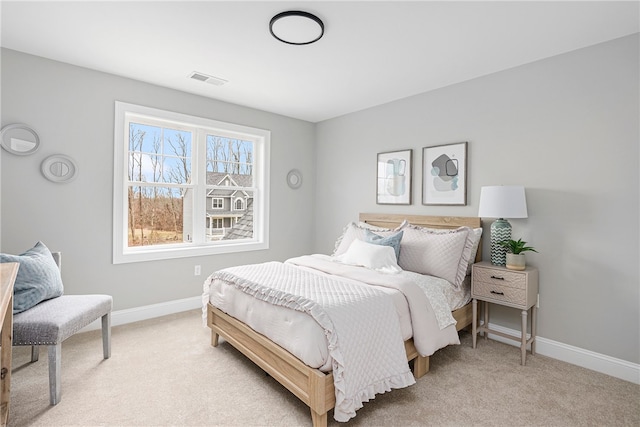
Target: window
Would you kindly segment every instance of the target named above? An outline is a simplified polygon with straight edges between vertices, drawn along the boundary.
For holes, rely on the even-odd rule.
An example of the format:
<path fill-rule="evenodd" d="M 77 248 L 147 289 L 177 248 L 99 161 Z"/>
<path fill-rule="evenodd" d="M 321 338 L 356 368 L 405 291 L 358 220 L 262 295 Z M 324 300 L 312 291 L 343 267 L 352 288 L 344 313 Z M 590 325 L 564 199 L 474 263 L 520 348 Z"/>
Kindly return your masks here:
<path fill-rule="evenodd" d="M 268 131 L 124 103 L 116 102 L 115 111 L 114 238 L 113 263 L 121 263 L 264 249 L 268 249 L 268 206 L 269 194 L 267 170 L 270 138 Z"/>
<path fill-rule="evenodd" d="M 214 209 L 223 209 L 224 203 L 224 199 L 222 198 L 212 198 L 212 204 L 211 208 Z"/>

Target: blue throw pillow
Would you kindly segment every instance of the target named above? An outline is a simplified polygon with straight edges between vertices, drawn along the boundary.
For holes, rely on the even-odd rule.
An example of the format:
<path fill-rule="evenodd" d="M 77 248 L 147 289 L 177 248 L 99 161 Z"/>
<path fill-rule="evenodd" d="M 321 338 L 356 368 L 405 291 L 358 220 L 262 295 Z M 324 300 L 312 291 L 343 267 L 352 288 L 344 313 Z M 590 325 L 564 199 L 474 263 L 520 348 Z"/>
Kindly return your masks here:
<path fill-rule="evenodd" d="M 16 262 L 20 264 L 14 286 L 14 292 L 13 313 L 16 314 L 26 310 L 45 300 L 63 295 L 63 286 L 60 271 L 50 251 L 42 242 L 38 242 L 34 247 L 19 255 L 0 254 L 0 262 L 5 263 L 12 262 Z"/>
<path fill-rule="evenodd" d="M 365 242 L 370 243 L 381 245 L 393 247 L 396 257 L 396 261 L 399 257 L 400 251 L 400 243 L 403 235 L 403 231 L 399 231 L 399 232 L 389 236 L 381 236 L 372 232 L 365 228 Z"/>

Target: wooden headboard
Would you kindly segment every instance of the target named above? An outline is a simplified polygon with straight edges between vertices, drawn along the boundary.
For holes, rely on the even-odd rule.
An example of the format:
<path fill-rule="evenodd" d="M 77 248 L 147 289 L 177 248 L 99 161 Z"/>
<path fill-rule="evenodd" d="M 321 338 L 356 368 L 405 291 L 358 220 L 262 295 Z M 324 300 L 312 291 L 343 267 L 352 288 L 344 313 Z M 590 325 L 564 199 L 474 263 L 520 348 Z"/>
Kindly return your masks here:
<path fill-rule="evenodd" d="M 405 220 L 409 221 L 412 224 L 423 227 L 446 229 L 454 229 L 462 226 L 466 226 L 472 228 L 477 228 L 482 227 L 481 217 L 455 217 L 433 216 L 418 215 L 386 214 L 359 213 L 359 221 L 375 226 L 389 228 L 394 228 L 398 226 Z M 478 262 L 482 260 L 482 243 L 480 243 L 476 255 L 475 261 Z"/>

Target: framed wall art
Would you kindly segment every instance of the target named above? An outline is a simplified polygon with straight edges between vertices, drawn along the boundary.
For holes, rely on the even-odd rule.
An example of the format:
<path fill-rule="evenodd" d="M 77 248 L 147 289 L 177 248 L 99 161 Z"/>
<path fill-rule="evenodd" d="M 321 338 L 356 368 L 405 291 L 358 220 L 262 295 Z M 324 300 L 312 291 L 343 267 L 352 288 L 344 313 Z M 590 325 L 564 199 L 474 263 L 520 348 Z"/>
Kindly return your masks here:
<path fill-rule="evenodd" d="M 381 153 L 377 154 L 377 191 L 376 200 L 377 204 L 390 204 L 409 205 L 412 201 L 412 149 Z"/>
<path fill-rule="evenodd" d="M 467 142 L 462 142 L 423 148 L 423 164 L 422 205 L 466 205 L 467 169 Z"/>

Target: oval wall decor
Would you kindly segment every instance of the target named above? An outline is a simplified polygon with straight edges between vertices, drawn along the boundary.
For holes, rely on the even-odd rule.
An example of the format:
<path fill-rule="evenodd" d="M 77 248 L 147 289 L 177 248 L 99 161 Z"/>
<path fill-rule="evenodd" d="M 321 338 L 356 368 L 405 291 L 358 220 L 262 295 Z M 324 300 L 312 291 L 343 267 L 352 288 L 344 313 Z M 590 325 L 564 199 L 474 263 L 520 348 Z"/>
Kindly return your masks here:
<path fill-rule="evenodd" d="M 11 124 L 2 128 L 1 132 L 1 138 L 0 143 L 3 149 L 15 155 L 29 155 L 35 153 L 40 146 L 40 142 L 38 134 L 34 130 L 23 124 Z"/>
<path fill-rule="evenodd" d="M 76 178 L 78 172 L 78 168 L 74 160 L 67 156 L 63 155 L 53 155 L 46 158 L 41 165 L 41 170 L 45 178 L 53 182 L 60 183 L 69 182 Z"/>
<path fill-rule="evenodd" d="M 294 189 L 298 189 L 302 184 L 302 175 L 300 171 L 296 169 L 292 169 L 287 175 L 287 183 L 290 188 Z"/>

